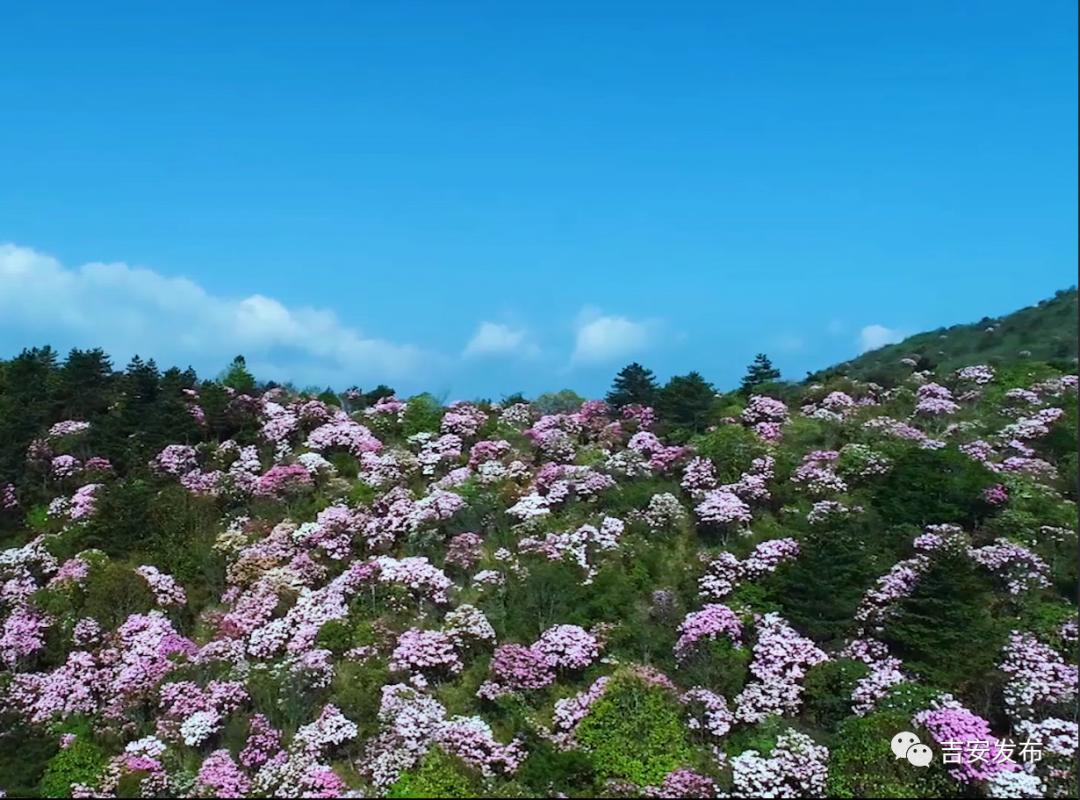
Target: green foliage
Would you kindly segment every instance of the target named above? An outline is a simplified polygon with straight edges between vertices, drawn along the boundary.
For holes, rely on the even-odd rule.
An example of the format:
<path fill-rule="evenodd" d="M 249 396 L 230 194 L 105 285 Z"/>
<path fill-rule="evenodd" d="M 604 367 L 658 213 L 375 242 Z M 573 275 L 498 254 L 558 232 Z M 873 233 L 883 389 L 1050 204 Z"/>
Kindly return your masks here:
<path fill-rule="evenodd" d="M 587 622 L 584 612 L 589 593 L 586 588 L 581 586 L 580 570 L 567 563 L 544 560 L 529 564 L 529 571 L 525 577 L 512 577 L 501 595 L 491 594 L 485 597 L 481 606 L 493 624 L 503 626 L 510 641 L 533 641 L 547 628 L 556 624 L 582 624 Z"/>
<path fill-rule="evenodd" d="M 395 390 L 386 384 L 379 384 L 373 389 L 363 394 L 363 407 L 375 405 L 380 400 L 389 397 L 395 396 Z"/>
<path fill-rule="evenodd" d="M 880 712 L 897 712 L 910 719 L 913 715 L 930 707 L 932 702 L 942 694 L 942 689 L 935 687 L 913 682 L 903 682 L 890 688 L 884 698 L 878 701 L 876 710 Z"/>
<path fill-rule="evenodd" d="M 851 713 L 851 695 L 858 681 L 869 673 L 869 668 L 863 662 L 851 659 L 837 658 L 812 667 L 808 670 L 804 682 L 804 700 L 802 716 L 810 725 L 832 732 Z"/>
<path fill-rule="evenodd" d="M 729 698 L 734 698 L 746 683 L 749 664 L 753 655 L 749 647 L 735 647 L 726 637 L 700 642 L 692 653 L 681 662 L 677 672 L 682 682 L 689 686 L 700 685 Z"/>
<path fill-rule="evenodd" d="M 4 363 L 0 374 L 0 483 L 18 478 L 24 470 L 26 450 L 32 440 L 51 418 L 54 404 L 51 398 L 57 383 L 57 353 L 50 347 L 25 349 L 16 357 Z"/>
<path fill-rule="evenodd" d="M 748 366 L 746 374 L 742 380 L 740 390 L 745 394 L 749 394 L 762 385 L 777 381 L 780 377 L 780 371 L 774 368 L 771 361 L 765 353 L 758 353 L 755 357 L 753 362 Z"/>
<path fill-rule="evenodd" d="M 897 759 L 891 751 L 890 744 L 893 735 L 911 728 L 910 716 L 896 712 L 876 712 L 863 717 L 848 717 L 839 727 L 830 751 L 829 769 L 826 795 L 830 797 L 847 798 L 942 797 L 956 796 L 957 790 L 938 761 L 924 769 L 915 769 L 904 759 Z"/>
<path fill-rule="evenodd" d="M 564 389 L 558 392 L 550 392 L 539 395 L 533 402 L 533 406 L 540 414 L 550 414 L 571 413 L 577 410 L 584 403 L 585 399 L 571 389 Z"/>
<path fill-rule="evenodd" d="M 671 493 L 677 496 L 680 491 L 679 485 L 671 480 L 647 479 L 628 479 L 624 481 L 620 481 L 616 487 L 606 492 L 604 498 L 605 513 L 616 516 L 625 516 L 635 511 L 645 508 L 654 494 L 665 493 Z"/>
<path fill-rule="evenodd" d="M 622 369 L 615 377 L 612 388 L 606 396 L 606 403 L 618 408 L 633 404 L 648 406 L 654 405 L 659 389 L 654 373 L 637 362 L 633 362 Z"/>
<path fill-rule="evenodd" d="M 714 430 L 695 438 L 692 442 L 698 454 L 711 460 L 716 468 L 718 483 L 731 483 L 737 481 L 740 475 L 749 469 L 753 460 L 765 454 L 767 451 L 762 441 L 749 430 L 739 425 L 722 425 Z"/>
<path fill-rule="evenodd" d="M 407 403 L 403 416 L 403 433 L 407 436 L 423 432 L 438 432 L 443 410 L 438 400 L 431 395 L 425 393 L 411 398 Z"/>
<path fill-rule="evenodd" d="M 667 773 L 690 762 L 692 754 L 678 701 L 666 689 L 648 685 L 635 677 L 623 675 L 612 679 L 601 698 L 595 702 L 577 728 L 576 739 L 587 754 L 599 779 L 627 779 L 639 786 L 658 785 Z"/>
<path fill-rule="evenodd" d="M 133 557 L 170 573 L 183 584 L 205 584 L 208 591 L 217 588 L 223 579 L 223 567 L 219 555 L 211 548 L 216 537 L 219 513 L 212 498 L 191 494 L 178 484 L 170 484 L 158 489 L 147 480 L 135 479 L 111 483 L 99 496 L 97 511 L 87 523 L 76 530 L 67 543 L 69 555 L 85 548 L 98 548 L 115 558 Z"/>
<path fill-rule="evenodd" d="M 345 621 L 337 620 L 329 620 L 320 627 L 316 637 L 316 646 L 327 649 L 337 655 L 341 655 L 353 646 L 353 630 Z"/>
<path fill-rule="evenodd" d="M 935 554 L 928 568 L 923 572 L 911 594 L 896 604 L 895 614 L 886 625 L 882 638 L 909 669 L 932 683 L 956 688 L 961 693 L 986 681 L 1007 635 L 1006 624 L 994 616 L 992 587 L 987 576 L 961 551 L 946 549 Z"/>
<path fill-rule="evenodd" d="M 1075 620 L 1077 613 L 1076 607 L 1060 600 L 1047 601 L 1042 599 L 1035 599 L 1022 606 L 1020 613 L 1020 627 L 1033 633 L 1040 639 L 1061 650 L 1071 651 L 1076 649 L 1070 644 L 1062 640 L 1061 635 L 1062 626 L 1069 620 Z"/>
<path fill-rule="evenodd" d="M 378 490 L 363 481 L 357 481 L 350 487 L 349 494 L 349 502 L 353 505 L 365 505 L 371 503 L 378 495 Z"/>
<path fill-rule="evenodd" d="M 755 750 L 761 754 L 767 754 L 772 752 L 776 745 L 778 736 L 790 727 L 789 721 L 776 714 L 769 716 L 754 726 L 738 728 L 729 734 L 722 743 L 723 751 L 729 755 L 737 755 L 747 750 Z"/>
<path fill-rule="evenodd" d="M 695 371 L 683 376 L 673 376 L 660 391 L 657 401 L 657 409 L 663 422 L 672 429 L 673 435 L 680 435 L 685 438 L 695 433 L 702 433 L 709 424 L 716 395 L 714 387 Z"/>
<path fill-rule="evenodd" d="M 850 631 L 855 613 L 864 592 L 876 579 L 878 572 L 871 548 L 866 543 L 874 535 L 863 529 L 857 516 L 855 521 L 842 520 L 836 525 L 814 527 L 799 539 L 800 551 L 796 560 L 782 565 L 774 574 L 763 582 L 770 589 L 770 597 L 780 605 L 782 614 L 799 629 L 816 640 L 826 642 L 840 639 Z"/>
<path fill-rule="evenodd" d="M 92 565 L 85 587 L 81 592 L 81 606 L 78 610 L 78 615 L 92 617 L 106 629 L 113 629 L 133 613 L 146 613 L 156 606 L 154 595 L 146 581 L 134 572 L 130 566 L 112 561 Z"/>
<path fill-rule="evenodd" d="M 356 457 L 350 453 L 343 451 L 337 451 L 329 454 L 326 458 L 335 468 L 340 477 L 348 479 L 355 479 L 359 471 L 359 465 Z"/>
<path fill-rule="evenodd" d="M 552 796 L 558 791 L 568 792 L 571 796 L 590 797 L 599 796 L 591 758 L 579 750 L 560 751 L 549 742 L 539 739 L 530 743 L 528 756 L 517 773 L 517 779 L 543 796 Z"/>
<path fill-rule="evenodd" d="M 478 791 L 481 781 L 479 774 L 467 766 L 458 758 L 448 755 L 436 746 L 430 750 L 417 767 L 402 774 L 390 788 L 387 796 L 393 798 L 463 798 L 481 796 Z"/>
<path fill-rule="evenodd" d="M 941 374 L 968 365 L 979 363 L 990 364 L 1061 359 L 1075 368 L 1077 353 L 1076 327 L 1078 312 L 1076 287 L 1056 292 L 1054 297 L 996 319 L 985 318 L 977 322 L 921 333 L 894 344 L 877 349 L 837 366 L 837 370 L 859 380 L 874 380 L 888 387 L 911 372 L 911 368 L 900 364 L 901 357 L 919 354 L 924 362 L 916 367 L 923 370 L 932 358 Z M 814 373 L 807 380 L 820 381 L 825 373 Z"/>
<path fill-rule="evenodd" d="M 389 674 L 384 663 L 376 660 L 362 664 L 346 661 L 342 662 L 337 669 L 331 687 L 330 702 L 336 705 L 346 717 L 360 725 L 373 729 L 378 725 L 377 717 L 380 704 L 382 686 L 389 680 Z"/>
<path fill-rule="evenodd" d="M 329 406 L 334 407 L 341 407 L 341 400 L 337 394 L 329 387 L 328 387 L 317 395 L 317 399 Z"/>
<path fill-rule="evenodd" d="M 223 385 L 233 389 L 239 393 L 251 393 L 255 388 L 256 383 L 254 377 L 247 369 L 245 358 L 241 355 L 237 355 L 226 369 L 220 381 Z"/>
<path fill-rule="evenodd" d="M 0 785 L 10 797 L 35 797 L 41 792 L 39 784 L 50 761 L 58 751 L 57 736 L 44 731 L 39 727 L 30 727 L 20 720 L 5 715 L 0 718 Z"/>
<path fill-rule="evenodd" d="M 41 780 L 40 789 L 41 796 L 59 798 L 71 796 L 70 788 L 72 783 L 94 784 L 106 765 L 107 758 L 103 750 L 96 744 L 81 734 L 67 748 L 59 750 L 49 761 Z"/>
<path fill-rule="evenodd" d="M 970 528 L 977 524 L 989 508 L 982 499 L 982 491 L 995 482 L 994 475 L 982 465 L 952 447 L 935 450 L 906 447 L 896 456 L 893 468 L 883 479 L 873 497 L 875 504 L 885 521 L 893 524 L 906 523 L 920 525 L 943 523 L 955 523 Z"/>

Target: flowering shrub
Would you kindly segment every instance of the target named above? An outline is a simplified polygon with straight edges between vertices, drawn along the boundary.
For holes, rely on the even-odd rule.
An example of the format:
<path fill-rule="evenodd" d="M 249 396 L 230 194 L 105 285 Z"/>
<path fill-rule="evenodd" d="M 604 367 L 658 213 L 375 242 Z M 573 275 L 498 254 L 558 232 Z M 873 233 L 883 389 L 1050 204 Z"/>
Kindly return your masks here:
<path fill-rule="evenodd" d="M 598 656 L 599 647 L 596 638 L 578 626 L 572 625 L 558 625 L 545 631 L 533 646 L 534 650 L 542 656 L 550 666 L 556 669 L 584 669 Z"/>
<path fill-rule="evenodd" d="M 679 638 L 675 645 L 675 654 L 677 658 L 683 658 L 703 639 L 715 639 L 719 636 L 725 636 L 735 643 L 740 641 L 742 626 L 737 616 L 728 607 L 721 604 L 707 604 L 699 611 L 690 613 L 679 627 Z"/>

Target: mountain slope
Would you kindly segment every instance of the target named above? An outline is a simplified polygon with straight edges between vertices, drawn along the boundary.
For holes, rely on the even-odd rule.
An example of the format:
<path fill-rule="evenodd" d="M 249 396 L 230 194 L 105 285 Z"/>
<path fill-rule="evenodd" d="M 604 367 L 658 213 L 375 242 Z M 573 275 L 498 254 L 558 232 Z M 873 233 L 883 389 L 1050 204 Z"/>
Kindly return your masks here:
<path fill-rule="evenodd" d="M 914 335 L 898 343 L 882 347 L 809 376 L 809 380 L 821 380 L 835 374 L 892 385 L 909 371 L 899 361 L 906 357 L 918 359 L 922 368 L 936 367 L 944 371 L 975 363 L 1004 364 L 1023 359 L 1054 362 L 1064 369 L 1075 363 L 1077 356 L 1077 332 L 1078 312 L 1077 289 L 1073 287 L 1056 293 L 1053 297 L 998 318 L 985 317 L 977 322 L 944 327 Z"/>

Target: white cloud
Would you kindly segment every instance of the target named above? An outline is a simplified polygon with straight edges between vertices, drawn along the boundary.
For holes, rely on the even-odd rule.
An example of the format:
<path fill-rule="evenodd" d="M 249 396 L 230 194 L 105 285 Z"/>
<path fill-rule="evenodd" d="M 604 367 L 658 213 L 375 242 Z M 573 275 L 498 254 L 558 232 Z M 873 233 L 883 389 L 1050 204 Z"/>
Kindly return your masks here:
<path fill-rule="evenodd" d="M 879 348 L 885 345 L 901 341 L 905 336 L 899 329 L 891 329 L 879 324 L 872 324 L 862 328 L 859 335 L 859 342 L 860 352 L 865 352 Z"/>
<path fill-rule="evenodd" d="M 467 358 L 481 356 L 500 356 L 513 355 L 534 356 L 539 353 L 539 348 L 534 344 L 527 341 L 527 332 L 522 329 L 513 328 L 503 324 L 485 321 L 480 324 L 475 333 L 464 349 L 463 356 Z"/>
<path fill-rule="evenodd" d="M 341 322 L 332 311 L 303 307 L 292 308 L 258 293 L 239 300 L 212 295 L 195 282 L 120 263 L 90 263 L 70 269 L 51 256 L 11 244 L 0 244 L 0 343 L 17 349 L 24 345 L 48 342 L 57 346 L 102 347 L 119 363 L 136 353 L 165 365 L 193 365 L 201 371 L 221 369 L 236 353 L 243 353 L 258 378 L 329 384 L 336 386 L 406 379 L 432 364 L 433 356 L 417 348 L 366 336 Z"/>
<path fill-rule="evenodd" d="M 573 364 L 595 364 L 609 362 L 642 351 L 650 345 L 654 337 L 656 323 L 651 321 L 636 322 L 621 316 L 605 316 L 592 309 L 585 309 L 579 316 L 575 347 L 571 360 Z"/>
<path fill-rule="evenodd" d="M 773 344 L 777 350 L 784 352 L 800 352 L 806 348 L 806 340 L 802 337 L 790 334 L 783 334 L 773 338 Z"/>

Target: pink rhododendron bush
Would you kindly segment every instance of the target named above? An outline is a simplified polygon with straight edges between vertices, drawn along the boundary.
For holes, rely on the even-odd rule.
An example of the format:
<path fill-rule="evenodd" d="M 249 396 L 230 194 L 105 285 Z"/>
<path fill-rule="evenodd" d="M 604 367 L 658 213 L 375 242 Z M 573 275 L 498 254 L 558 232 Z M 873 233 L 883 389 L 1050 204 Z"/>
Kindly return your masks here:
<path fill-rule="evenodd" d="M 74 352 L 64 364 L 46 349 L 0 363 L 0 785 L 9 796 L 134 797 L 628 796 L 639 797 L 1075 797 L 1077 741 L 1077 377 L 1043 363 L 936 370 L 907 357 L 881 383 L 850 379 L 837 370 L 799 384 L 775 382 L 761 361 L 738 392 L 718 393 L 695 373 L 660 386 L 637 364 L 623 370 L 606 402 L 559 395 L 443 405 L 426 396 L 402 399 L 385 389 L 313 395 L 258 384 L 235 366 L 221 382 L 139 361 L 115 372 L 100 351 Z M 928 765 L 894 754 L 892 741 L 908 731 L 934 754 Z"/>

